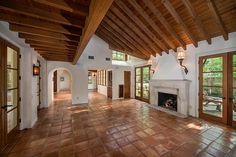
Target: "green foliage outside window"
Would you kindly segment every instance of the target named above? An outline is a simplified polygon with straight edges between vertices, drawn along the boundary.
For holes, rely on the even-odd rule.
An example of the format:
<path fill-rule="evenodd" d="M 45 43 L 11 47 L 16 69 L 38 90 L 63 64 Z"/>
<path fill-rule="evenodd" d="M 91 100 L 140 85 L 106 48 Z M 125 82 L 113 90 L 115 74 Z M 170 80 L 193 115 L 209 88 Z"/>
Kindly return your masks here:
<path fill-rule="evenodd" d="M 126 61 L 126 54 L 120 52 L 114 51 L 112 53 L 112 60 L 125 61 Z"/>

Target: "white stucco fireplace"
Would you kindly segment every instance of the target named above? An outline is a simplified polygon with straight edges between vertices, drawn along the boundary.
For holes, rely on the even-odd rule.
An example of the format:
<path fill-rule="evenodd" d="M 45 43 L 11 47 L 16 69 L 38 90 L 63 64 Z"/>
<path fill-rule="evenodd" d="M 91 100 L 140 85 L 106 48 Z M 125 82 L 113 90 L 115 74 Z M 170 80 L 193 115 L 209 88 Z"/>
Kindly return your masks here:
<path fill-rule="evenodd" d="M 151 80 L 150 83 L 150 102 L 151 106 L 159 110 L 184 118 L 188 116 L 189 96 L 189 90 L 190 82 L 192 81 L 186 80 Z M 160 93 L 165 93 L 169 95 L 176 95 L 177 97 L 177 110 L 175 111 L 169 109 L 161 106 L 162 105 L 158 104 L 158 99 L 159 101 L 158 95 L 160 95 Z"/>

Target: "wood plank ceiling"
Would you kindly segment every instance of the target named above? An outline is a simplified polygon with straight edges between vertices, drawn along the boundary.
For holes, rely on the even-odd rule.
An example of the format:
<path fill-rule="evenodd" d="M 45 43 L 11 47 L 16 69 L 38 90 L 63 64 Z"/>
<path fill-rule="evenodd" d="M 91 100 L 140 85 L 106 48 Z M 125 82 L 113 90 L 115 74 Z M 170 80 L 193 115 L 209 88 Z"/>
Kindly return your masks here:
<path fill-rule="evenodd" d="M 71 62 L 76 64 L 88 42 L 98 27 L 114 0 L 107 0 L 103 1 L 99 0 L 6 0 L 0 2 L 0 20 L 9 22 L 11 32 L 12 31 L 19 32 L 19 37 L 25 39 L 25 42 L 33 48 L 42 56 L 47 60 Z"/>
<path fill-rule="evenodd" d="M 72 62 L 74 58 L 82 33 L 82 31 L 85 25 L 85 20 L 89 13 L 90 0 L 70 0 L 68 4 L 65 0 L 5 0 L 0 2 L 0 20 L 9 22 L 11 32 L 12 31 L 19 32 L 19 37 L 25 39 L 25 42 L 28 44 L 47 60 L 52 60 Z"/>
<path fill-rule="evenodd" d="M 168 53 L 171 48 L 176 51 L 177 47 L 181 47 L 185 49 L 187 44 L 192 44 L 196 47 L 198 46 L 198 42 L 204 40 L 209 44 L 211 44 L 211 38 L 222 35 L 226 41 L 228 38 L 228 33 L 236 31 L 236 0 L 115 0 L 100 25 L 96 32 L 98 36 L 108 43 L 111 49 L 118 50 L 140 58 L 147 59 L 152 55 L 160 54 L 164 52 Z"/>

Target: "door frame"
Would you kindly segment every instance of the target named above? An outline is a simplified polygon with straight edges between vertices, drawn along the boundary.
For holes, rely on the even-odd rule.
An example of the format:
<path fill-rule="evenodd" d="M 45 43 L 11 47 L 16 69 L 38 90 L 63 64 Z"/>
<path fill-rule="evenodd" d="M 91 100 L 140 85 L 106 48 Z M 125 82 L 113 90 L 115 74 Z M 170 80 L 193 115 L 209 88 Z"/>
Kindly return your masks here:
<path fill-rule="evenodd" d="M 2 66 L 0 70 L 1 70 L 1 76 L 0 74 L 1 79 L 0 82 L 2 86 L 0 100 L 0 106 L 1 114 L 3 115 L 0 116 L 1 120 L 1 124 L 0 128 L 1 134 L 1 139 L 3 139 L 0 144 L 0 152 L 4 152 L 3 153 L 8 151 L 9 144 L 15 142 L 19 131 L 20 117 L 20 100 L 21 102 L 20 95 L 20 49 L 16 46 L 4 39 L 0 37 L 0 46 L 2 55 L 0 59 L 1 59 Z M 17 53 L 17 98 L 18 98 L 17 105 L 17 126 L 12 130 L 8 133 L 7 132 L 7 112 L 9 112 L 12 110 L 8 111 L 4 110 L 6 109 L 2 109 L 2 105 L 5 104 L 7 104 L 7 91 L 8 93 L 7 84 L 7 47 L 8 47 L 16 51 Z"/>
<path fill-rule="evenodd" d="M 149 79 L 150 81 L 151 73 L 151 65 L 145 65 L 141 66 L 135 67 L 135 78 L 134 76 L 135 81 L 134 79 L 135 85 L 135 90 L 134 95 L 135 93 L 135 99 L 136 99 L 149 103 L 150 99 L 150 85 L 149 88 L 149 98 L 148 99 L 144 99 L 143 96 L 143 68 L 145 67 L 149 67 Z M 141 96 L 139 97 L 136 96 L 136 70 L 137 68 L 141 68 Z"/>
<path fill-rule="evenodd" d="M 235 127 L 236 127 L 236 121 L 233 121 L 233 55 L 236 55 L 236 53 L 234 50 L 233 52 L 229 52 L 228 55 L 228 61 L 229 59 L 228 67 L 229 65 L 228 72 L 228 88 L 229 86 L 228 91 L 228 115 L 227 119 L 228 117 L 228 122 L 227 124 L 232 126 Z"/>
<path fill-rule="evenodd" d="M 228 124 L 228 120 L 229 114 L 228 116 L 229 111 L 228 106 L 228 96 L 229 92 L 227 88 L 229 81 L 227 80 L 228 74 L 228 68 L 227 70 L 228 62 L 228 53 L 221 53 L 217 54 L 209 55 L 199 57 L 199 62 L 198 60 L 199 66 L 199 92 L 198 96 L 199 104 L 199 116 L 200 118 L 216 122 L 225 123 L 223 124 Z M 222 102 L 222 117 L 216 117 L 216 116 L 203 113 L 203 93 L 202 95 L 203 88 L 202 83 L 203 85 L 203 76 L 202 78 L 203 73 L 202 64 L 202 60 L 208 58 L 214 58 L 216 57 L 222 57 L 223 59 L 223 72 L 222 70 L 223 77 L 222 84 L 222 97 L 223 95 Z"/>

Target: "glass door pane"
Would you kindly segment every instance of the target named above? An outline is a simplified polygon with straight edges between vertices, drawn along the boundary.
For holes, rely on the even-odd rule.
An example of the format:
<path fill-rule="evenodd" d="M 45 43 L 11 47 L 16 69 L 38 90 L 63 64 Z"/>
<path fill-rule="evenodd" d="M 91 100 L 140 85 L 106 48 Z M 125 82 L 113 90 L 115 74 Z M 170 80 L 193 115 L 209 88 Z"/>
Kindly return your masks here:
<path fill-rule="evenodd" d="M 149 98 L 149 81 L 150 73 L 149 69 L 151 68 L 148 67 L 143 67 L 142 70 L 142 75 L 143 79 L 142 82 L 143 80 L 142 84 L 143 94 L 142 96 L 143 98 L 148 100 Z"/>
<path fill-rule="evenodd" d="M 233 80 L 232 85 L 232 89 L 233 87 L 232 94 L 233 98 L 232 103 L 232 108 L 233 112 L 232 110 L 233 114 L 232 113 L 233 118 L 232 116 L 233 121 L 236 121 L 236 55 L 233 55 L 232 62 L 232 64 L 233 68 L 232 66 L 233 72 L 232 70 L 233 74 L 232 75 L 233 77 L 232 82 Z"/>
<path fill-rule="evenodd" d="M 222 117 L 223 107 L 222 109 L 223 97 L 223 57 L 215 57 L 213 58 L 208 58 L 203 60 L 203 67 L 202 65 L 203 71 L 203 97 L 203 108 L 202 106 L 203 113 L 211 115 L 218 117 Z"/>
<path fill-rule="evenodd" d="M 136 97 L 141 97 L 141 92 L 142 91 L 141 87 L 142 89 L 141 84 L 141 78 L 142 80 L 141 75 L 141 68 L 136 68 L 136 82 L 135 80 L 136 84 L 136 93 L 135 91 Z"/>
<path fill-rule="evenodd" d="M 7 133 L 9 133 L 15 128 L 18 126 L 18 99 L 19 101 L 18 92 L 18 77 L 19 79 L 18 72 L 18 52 L 9 47 L 7 47 Z"/>

